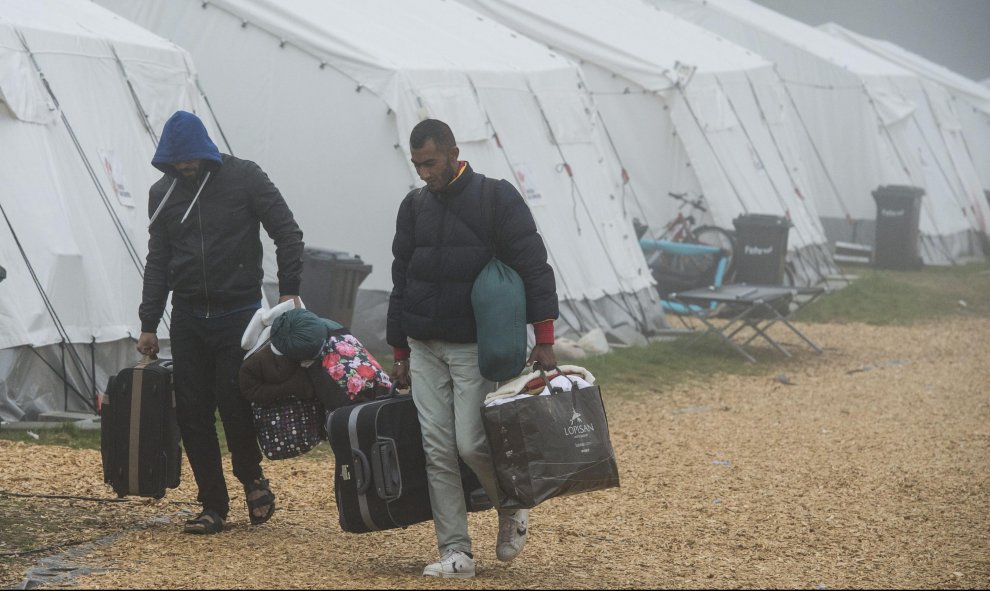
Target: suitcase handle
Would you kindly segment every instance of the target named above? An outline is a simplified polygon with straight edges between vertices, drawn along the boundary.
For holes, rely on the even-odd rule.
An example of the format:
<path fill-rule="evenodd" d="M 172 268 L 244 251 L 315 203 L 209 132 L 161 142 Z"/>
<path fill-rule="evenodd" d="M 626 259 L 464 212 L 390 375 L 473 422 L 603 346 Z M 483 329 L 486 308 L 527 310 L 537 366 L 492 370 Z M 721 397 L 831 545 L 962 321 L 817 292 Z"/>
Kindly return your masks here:
<path fill-rule="evenodd" d="M 352 455 L 354 459 L 354 476 L 357 493 L 362 495 L 365 494 L 370 486 L 370 478 L 371 472 L 369 463 L 365 454 L 359 449 L 352 448 Z"/>
<path fill-rule="evenodd" d="M 408 396 L 410 391 L 408 388 L 406 393 L 400 392 L 398 387 L 394 384 L 392 384 L 387 394 L 378 396 L 374 399 L 375 401 L 386 400 L 403 396 Z"/>
<path fill-rule="evenodd" d="M 397 452 L 395 440 L 390 438 L 381 438 L 373 444 L 372 450 L 373 458 L 372 468 L 378 496 L 385 501 L 391 501 L 400 497 L 402 493 L 402 481 L 397 456 Z"/>

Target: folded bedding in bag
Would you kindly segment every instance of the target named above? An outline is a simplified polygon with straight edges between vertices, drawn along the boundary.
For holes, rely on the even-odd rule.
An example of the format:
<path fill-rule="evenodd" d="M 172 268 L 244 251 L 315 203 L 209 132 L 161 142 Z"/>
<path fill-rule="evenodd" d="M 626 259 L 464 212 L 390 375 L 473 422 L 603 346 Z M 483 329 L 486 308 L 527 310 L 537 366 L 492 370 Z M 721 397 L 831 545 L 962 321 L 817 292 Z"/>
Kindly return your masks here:
<path fill-rule="evenodd" d="M 589 387 L 595 383 L 595 378 L 589 371 L 582 367 L 573 365 L 560 365 L 556 369 L 546 373 L 546 377 L 549 381 L 549 388 L 539 370 L 521 376 L 505 384 L 485 397 L 485 406 L 493 406 L 507 403 L 537 395 L 550 395 L 552 391 L 569 391 L 574 388 L 579 389 Z"/>
<path fill-rule="evenodd" d="M 550 498 L 618 487 L 619 477 L 614 450 L 611 444 L 605 410 L 600 389 L 590 372 L 575 366 L 563 366 L 545 375 L 538 372 L 520 378 L 487 396 L 485 406 L 481 408 L 482 419 L 489 445 L 503 509 L 531 508 Z"/>

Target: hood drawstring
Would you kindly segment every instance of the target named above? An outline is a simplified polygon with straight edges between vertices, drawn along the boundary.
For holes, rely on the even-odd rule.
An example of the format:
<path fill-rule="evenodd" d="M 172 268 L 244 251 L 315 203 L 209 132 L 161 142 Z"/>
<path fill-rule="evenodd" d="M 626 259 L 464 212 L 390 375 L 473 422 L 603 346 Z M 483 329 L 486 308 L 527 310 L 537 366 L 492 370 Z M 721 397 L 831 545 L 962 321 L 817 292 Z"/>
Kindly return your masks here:
<path fill-rule="evenodd" d="M 180 221 L 180 224 L 184 223 L 188 216 L 192 208 L 196 203 L 201 192 L 211 175 L 212 171 L 208 171 L 204 178 L 196 194 L 189 207 Z"/>
<path fill-rule="evenodd" d="M 158 216 L 162 210 L 172 193 L 177 184 L 178 180 L 179 179 L 175 178 L 172 183 L 150 220 L 148 226 L 150 227 Z"/>

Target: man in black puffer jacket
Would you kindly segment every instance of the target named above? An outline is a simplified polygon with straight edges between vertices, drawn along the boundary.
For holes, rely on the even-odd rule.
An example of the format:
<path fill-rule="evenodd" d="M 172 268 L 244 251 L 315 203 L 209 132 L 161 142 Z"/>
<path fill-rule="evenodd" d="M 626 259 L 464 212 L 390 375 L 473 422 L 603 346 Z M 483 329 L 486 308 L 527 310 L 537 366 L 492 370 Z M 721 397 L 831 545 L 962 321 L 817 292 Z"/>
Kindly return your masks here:
<path fill-rule="evenodd" d="M 242 360 L 241 337 L 262 300 L 262 245 L 258 234 L 262 225 L 276 244 L 280 302 L 299 297 L 303 248 L 302 234 L 281 194 L 257 164 L 219 152 L 198 116 L 179 110 L 166 122 L 152 164 L 166 174 L 151 187 L 149 198 L 150 237 L 139 316 L 142 328 L 137 348 L 144 355 L 156 355 L 159 350 L 157 331 L 170 290 L 173 294 L 170 333 L 178 421 L 184 446 L 198 486 L 202 513 L 186 523 L 185 532 L 207 534 L 222 532 L 229 512 L 229 496 L 224 477 L 214 415 L 219 408 L 235 476 L 244 485 L 251 524 L 265 523 L 275 510 L 275 499 L 259 465 L 261 460 L 249 402 L 240 396 L 237 377 Z"/>
<path fill-rule="evenodd" d="M 388 309 L 387 339 L 394 351 L 393 382 L 401 386 L 414 383 L 413 395 L 421 425 L 440 560 L 426 566 L 423 575 L 459 578 L 474 577 L 475 569 L 458 461 L 458 455 L 475 472 L 489 497 L 498 504 L 497 485 L 480 411 L 486 394 L 495 388 L 481 376 L 478 361 L 477 333 L 471 299 L 472 283 L 491 258 L 480 204 L 484 175 L 475 173 L 467 162 L 458 161 L 459 150 L 449 127 L 441 121 L 428 119 L 417 124 L 410 136 L 411 159 L 426 187 L 409 192 L 399 207 L 393 246 L 393 288 Z M 495 246 L 499 259 L 519 273 L 525 289 L 527 322 L 534 324 L 535 344 L 527 363 L 539 362 L 547 370 L 555 367 L 553 322 L 559 315 L 553 271 L 547 261 L 547 251 L 526 202 L 508 181 L 497 181 L 494 192 Z M 510 561 L 522 550 L 528 531 L 528 509 L 499 512 L 500 524 L 496 553 L 499 560 Z"/>

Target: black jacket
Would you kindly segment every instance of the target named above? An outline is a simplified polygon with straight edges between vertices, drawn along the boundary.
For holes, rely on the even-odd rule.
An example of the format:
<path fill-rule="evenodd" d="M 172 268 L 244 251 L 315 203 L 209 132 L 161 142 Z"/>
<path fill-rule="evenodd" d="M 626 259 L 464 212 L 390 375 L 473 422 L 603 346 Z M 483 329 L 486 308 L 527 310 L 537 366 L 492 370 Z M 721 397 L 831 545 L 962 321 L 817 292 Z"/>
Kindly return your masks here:
<path fill-rule="evenodd" d="M 201 316 L 213 316 L 246 307 L 261 301 L 262 269 L 262 245 L 259 232 L 262 225 L 276 245 L 280 294 L 298 295 L 301 279 L 303 248 L 302 234 L 281 194 L 261 168 L 253 162 L 222 154 L 222 163 L 208 162 L 211 175 L 184 223 L 179 223 L 200 187 L 178 182 L 160 214 L 150 227 L 149 250 L 146 263 L 142 303 L 139 310 L 143 332 L 155 332 L 161 318 L 169 291 L 173 291 L 173 307 L 184 307 Z M 151 187 L 149 199 L 149 218 L 158 207 L 175 178 L 167 173 Z"/>
<path fill-rule="evenodd" d="M 399 208 L 393 245 L 393 287 L 388 308 L 387 341 L 393 347 L 408 348 L 407 336 L 421 341 L 434 339 L 460 343 L 476 343 L 476 328 L 470 294 L 474 279 L 492 257 L 486 242 L 489 231 L 483 227 L 481 200 L 483 175 L 475 173 L 469 165 L 457 180 L 437 194 L 424 189 L 415 189 L 406 196 Z M 528 206 L 515 188 L 507 181 L 499 180 L 494 193 L 496 252 L 499 258 L 519 273 L 525 287 L 527 307 L 527 321 L 533 323 L 558 317 L 558 303 L 553 272 L 547 261 L 547 251 Z"/>

